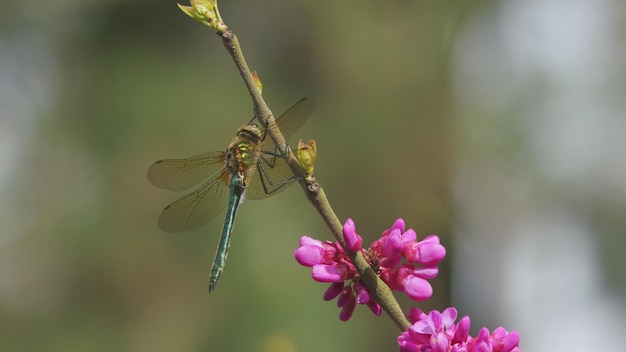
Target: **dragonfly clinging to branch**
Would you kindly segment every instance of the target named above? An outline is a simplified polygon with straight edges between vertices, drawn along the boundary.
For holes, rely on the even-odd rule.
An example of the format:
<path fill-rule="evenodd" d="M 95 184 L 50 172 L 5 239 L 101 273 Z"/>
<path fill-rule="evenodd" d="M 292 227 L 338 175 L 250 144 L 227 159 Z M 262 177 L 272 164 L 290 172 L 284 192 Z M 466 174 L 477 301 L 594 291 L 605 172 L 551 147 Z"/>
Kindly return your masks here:
<path fill-rule="evenodd" d="M 238 129 L 234 141 L 224 151 L 210 152 L 183 159 L 168 159 L 155 162 L 148 170 L 148 178 L 154 186 L 172 191 L 183 191 L 207 179 L 200 187 L 167 206 L 160 215 L 158 222 L 160 228 L 167 232 L 180 232 L 193 230 L 201 227 L 213 219 L 228 205 L 220 240 L 211 271 L 209 291 L 213 290 L 223 271 L 230 243 L 236 213 L 244 197 L 251 199 L 262 199 L 273 195 L 285 189 L 295 179 L 291 170 L 287 164 L 285 155 L 280 154 L 267 134 L 268 127 L 259 127 L 253 123 L 254 120 Z M 287 139 L 306 121 L 312 112 L 315 105 L 313 99 L 303 98 L 278 118 L 275 123 Z"/>

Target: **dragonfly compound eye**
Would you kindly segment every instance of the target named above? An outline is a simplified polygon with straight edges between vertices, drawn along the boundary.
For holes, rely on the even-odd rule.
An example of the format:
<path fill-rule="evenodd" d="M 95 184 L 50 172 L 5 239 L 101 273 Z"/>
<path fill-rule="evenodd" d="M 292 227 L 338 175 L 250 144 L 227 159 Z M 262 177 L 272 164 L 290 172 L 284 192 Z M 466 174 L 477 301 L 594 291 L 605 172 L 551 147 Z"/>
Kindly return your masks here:
<path fill-rule="evenodd" d="M 260 129 L 255 125 L 247 125 L 242 127 L 238 130 L 237 135 L 240 139 L 241 138 L 245 139 L 254 143 L 257 143 L 262 139 L 263 135 Z"/>

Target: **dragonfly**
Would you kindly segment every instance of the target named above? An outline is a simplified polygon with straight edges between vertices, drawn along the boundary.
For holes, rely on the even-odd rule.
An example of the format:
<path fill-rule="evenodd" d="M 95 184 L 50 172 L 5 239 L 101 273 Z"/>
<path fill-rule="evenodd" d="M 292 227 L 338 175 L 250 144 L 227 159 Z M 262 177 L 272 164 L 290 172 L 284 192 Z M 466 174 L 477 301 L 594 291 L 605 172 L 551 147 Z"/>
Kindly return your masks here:
<path fill-rule="evenodd" d="M 209 292 L 213 291 L 223 271 L 228 253 L 236 214 L 244 197 L 255 200 L 267 198 L 287 188 L 295 179 L 286 161 L 286 155 L 280 153 L 266 131 L 276 125 L 287 139 L 304 124 L 313 111 L 315 103 L 311 98 L 303 98 L 281 115 L 271 126 L 259 127 L 254 123 L 255 117 L 247 124 L 239 128 L 233 141 L 224 151 L 209 152 L 184 159 L 170 159 L 160 160 L 151 165 L 147 174 L 148 180 L 157 187 L 172 191 L 182 191 L 206 181 L 192 192 L 182 197 L 165 207 L 158 220 L 159 227 L 166 232 L 182 232 L 198 229 L 216 217 L 227 205 L 227 210 L 219 242 L 213 262 L 209 282 Z"/>

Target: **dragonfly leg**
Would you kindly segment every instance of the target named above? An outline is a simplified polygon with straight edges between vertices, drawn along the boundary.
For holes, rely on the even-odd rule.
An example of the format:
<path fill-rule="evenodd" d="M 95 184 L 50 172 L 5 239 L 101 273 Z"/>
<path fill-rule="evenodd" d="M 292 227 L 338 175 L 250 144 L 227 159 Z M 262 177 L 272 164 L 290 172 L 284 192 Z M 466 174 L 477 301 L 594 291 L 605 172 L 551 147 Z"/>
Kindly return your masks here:
<path fill-rule="evenodd" d="M 261 155 L 261 159 L 263 159 L 267 165 L 273 168 L 277 165 L 277 160 L 286 160 L 287 156 L 282 154 L 277 150 L 274 152 L 263 150 L 263 154 Z M 268 155 L 271 157 L 266 157 L 266 155 Z"/>
<path fill-rule="evenodd" d="M 298 179 L 294 176 L 280 181 L 273 180 L 271 174 L 268 170 L 267 167 L 272 167 L 273 164 L 267 160 L 267 166 L 263 162 L 259 162 L 257 166 L 258 174 L 265 193 L 269 195 L 278 191 L 285 186 Z M 275 155 L 272 159 L 279 157 L 283 157 L 279 155 Z"/>

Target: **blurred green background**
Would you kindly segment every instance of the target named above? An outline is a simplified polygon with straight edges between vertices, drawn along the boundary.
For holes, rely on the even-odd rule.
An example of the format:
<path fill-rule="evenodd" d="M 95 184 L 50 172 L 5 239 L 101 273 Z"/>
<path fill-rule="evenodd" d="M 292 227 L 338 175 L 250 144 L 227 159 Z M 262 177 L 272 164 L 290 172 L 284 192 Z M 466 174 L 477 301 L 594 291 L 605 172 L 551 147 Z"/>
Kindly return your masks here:
<path fill-rule="evenodd" d="M 554 0 L 543 3 L 516 1 L 269 1 L 220 1 L 220 13 L 239 38 L 251 69 L 259 72 L 267 102 L 277 115 L 304 96 L 313 96 L 319 105 L 305 127 L 291 140 L 315 138 L 318 146 L 317 176 L 341 220 L 351 217 L 368 244 L 400 217 L 421 236 L 438 233 L 450 253 L 434 283 L 435 297 L 419 306 L 425 310 L 457 305 L 461 315 L 472 315 L 474 334 L 481 325 L 520 330 L 527 350 L 553 351 L 549 331 L 571 310 L 570 323 L 598 317 L 587 312 L 607 312 L 601 325 L 623 328 L 608 312 L 624 311 L 625 156 L 624 129 L 625 35 L 624 5 L 617 1 L 601 1 L 600 8 Z M 396 350 L 397 329 L 386 316 L 376 317 L 360 306 L 348 323 L 339 322 L 335 303 L 320 300 L 327 286 L 311 281 L 309 270 L 296 264 L 292 254 L 302 234 L 329 240 L 330 235 L 297 186 L 263 202 L 246 201 L 239 211 L 226 270 L 215 292 L 207 294 L 209 270 L 221 227 L 221 217 L 200 230 L 185 234 L 166 234 L 155 225 L 162 207 L 181 196 L 155 188 L 146 180 L 146 169 L 159 158 L 181 158 L 227 147 L 237 128 L 251 118 L 251 102 L 232 61 L 213 31 L 188 18 L 170 1 L 67 1 L 12 2 L 3 6 L 0 27 L 0 351 L 363 351 Z M 405 311 L 415 304 L 398 294 Z M 576 340 L 581 352 L 587 344 Z"/>

